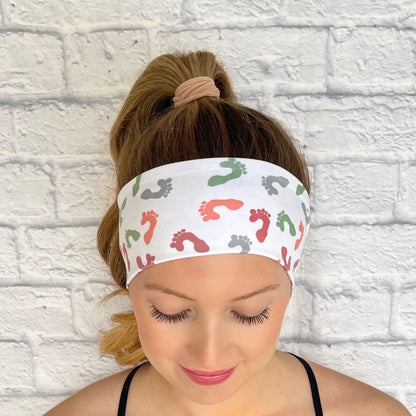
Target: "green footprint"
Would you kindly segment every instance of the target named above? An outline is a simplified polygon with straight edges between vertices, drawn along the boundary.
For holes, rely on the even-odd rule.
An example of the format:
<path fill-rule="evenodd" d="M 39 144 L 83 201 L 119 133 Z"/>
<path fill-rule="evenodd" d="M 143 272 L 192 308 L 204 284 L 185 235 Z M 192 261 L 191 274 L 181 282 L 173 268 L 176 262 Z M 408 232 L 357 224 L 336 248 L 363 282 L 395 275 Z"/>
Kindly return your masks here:
<path fill-rule="evenodd" d="M 140 182 L 142 174 L 141 176 L 141 174 L 136 177 L 136 181 L 135 184 L 134 184 L 132 189 L 133 193 L 132 192 L 133 197 L 135 197 L 140 187 Z"/>
<path fill-rule="evenodd" d="M 126 230 L 125 233 L 125 238 L 127 245 L 128 248 L 131 248 L 130 237 L 135 241 L 139 240 L 140 234 L 138 231 L 134 230 Z"/>
<path fill-rule="evenodd" d="M 285 229 L 285 221 L 289 226 L 289 231 L 292 236 L 294 236 L 296 235 L 296 231 L 295 227 L 293 223 L 290 219 L 288 215 L 283 211 L 281 211 L 278 215 L 278 216 L 276 224 L 283 232 Z"/>
<path fill-rule="evenodd" d="M 305 187 L 301 185 L 298 185 L 296 191 L 296 195 L 300 195 L 305 191 Z"/>
<path fill-rule="evenodd" d="M 231 173 L 227 175 L 215 175 L 210 178 L 208 182 L 208 186 L 214 186 L 223 184 L 230 180 L 235 179 L 247 173 L 245 165 L 234 158 L 229 158 L 229 159 L 220 163 L 221 167 L 229 168 L 233 169 Z"/>

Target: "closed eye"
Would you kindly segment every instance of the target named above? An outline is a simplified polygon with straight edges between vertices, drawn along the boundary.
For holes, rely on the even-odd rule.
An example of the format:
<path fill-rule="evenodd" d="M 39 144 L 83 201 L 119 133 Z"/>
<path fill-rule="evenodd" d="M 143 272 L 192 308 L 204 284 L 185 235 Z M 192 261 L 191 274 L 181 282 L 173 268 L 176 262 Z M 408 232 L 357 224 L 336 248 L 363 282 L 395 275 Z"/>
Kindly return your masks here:
<path fill-rule="evenodd" d="M 253 316 L 249 316 L 233 311 L 234 317 L 237 321 L 243 324 L 254 325 L 258 325 L 264 323 L 265 320 L 269 318 L 270 309 L 267 307 L 258 315 Z M 158 322 L 177 323 L 186 319 L 187 319 L 188 315 L 187 310 L 181 312 L 176 314 L 171 315 L 165 314 L 160 311 L 153 305 L 151 307 L 151 314 Z"/>

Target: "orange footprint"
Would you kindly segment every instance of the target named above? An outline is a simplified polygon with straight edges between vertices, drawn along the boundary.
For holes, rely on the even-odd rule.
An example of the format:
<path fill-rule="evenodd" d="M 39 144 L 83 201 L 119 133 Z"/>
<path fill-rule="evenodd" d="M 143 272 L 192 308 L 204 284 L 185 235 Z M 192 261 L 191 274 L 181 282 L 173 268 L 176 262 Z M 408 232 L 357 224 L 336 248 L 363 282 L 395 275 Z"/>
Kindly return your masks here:
<path fill-rule="evenodd" d="M 143 225 L 147 222 L 151 223 L 150 224 L 148 231 L 144 234 L 144 240 L 146 244 L 149 244 L 153 236 L 153 234 L 157 221 L 158 214 L 152 210 L 150 211 L 144 212 L 142 213 L 142 217 L 141 224 Z"/>
<path fill-rule="evenodd" d="M 301 221 L 299 226 L 299 230 L 301 233 L 301 234 L 300 238 L 296 240 L 295 246 L 294 249 L 297 250 L 303 238 L 304 232 L 304 227 L 302 221 Z"/>
<path fill-rule="evenodd" d="M 214 199 L 209 201 L 203 201 L 198 211 L 199 211 L 204 221 L 215 220 L 219 219 L 220 215 L 213 210 L 218 206 L 224 206 L 231 210 L 236 210 L 240 208 L 244 205 L 243 201 L 232 199 L 220 200 L 222 199 Z"/>

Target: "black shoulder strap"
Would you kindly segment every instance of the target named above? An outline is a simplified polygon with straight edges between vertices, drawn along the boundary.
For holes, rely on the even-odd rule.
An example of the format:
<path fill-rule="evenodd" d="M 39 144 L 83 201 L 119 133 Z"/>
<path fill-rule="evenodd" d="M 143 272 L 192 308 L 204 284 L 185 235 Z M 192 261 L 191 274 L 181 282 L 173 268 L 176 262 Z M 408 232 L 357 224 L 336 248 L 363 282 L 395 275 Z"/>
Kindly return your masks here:
<path fill-rule="evenodd" d="M 136 372 L 145 362 L 132 369 L 126 378 L 121 393 L 118 410 L 117 416 L 125 416 L 126 407 L 129 389 L 132 379 Z"/>
<path fill-rule="evenodd" d="M 316 416 L 323 416 L 322 408 L 321 403 L 319 392 L 315 376 L 309 364 L 302 358 L 294 354 L 289 352 L 289 354 L 290 354 L 297 358 L 303 365 L 308 375 L 309 380 L 311 389 L 314 407 Z"/>

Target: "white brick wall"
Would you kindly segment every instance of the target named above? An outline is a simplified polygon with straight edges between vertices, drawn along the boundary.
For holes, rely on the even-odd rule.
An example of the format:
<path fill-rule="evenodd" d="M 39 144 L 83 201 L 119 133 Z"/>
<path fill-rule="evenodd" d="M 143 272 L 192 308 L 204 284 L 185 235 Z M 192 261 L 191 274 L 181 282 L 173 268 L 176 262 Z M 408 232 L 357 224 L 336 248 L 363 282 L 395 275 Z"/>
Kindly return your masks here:
<path fill-rule="evenodd" d="M 107 327 L 111 313 L 128 308 L 128 300 L 113 300 L 102 308 L 97 303 L 110 290 L 108 273 L 95 248 L 96 228 L 112 197 L 112 169 L 108 149 L 108 133 L 121 104 L 139 72 L 150 59 L 173 48 L 213 50 L 228 69 L 241 101 L 278 117 L 304 148 L 313 181 L 313 224 L 298 275 L 298 282 L 284 324 L 280 346 L 378 387 L 401 400 L 416 415 L 416 131 L 416 78 L 414 69 L 416 54 L 416 2 L 412 0 L 285 0 L 241 0 L 230 2 L 214 0 L 182 0 L 58 1 L 0 0 L 0 198 L 3 204 L 0 213 L 0 402 L 1 413 L 10 416 L 34 416 L 42 413 L 88 383 L 122 369 L 111 360 L 98 358 L 97 329 Z"/>

